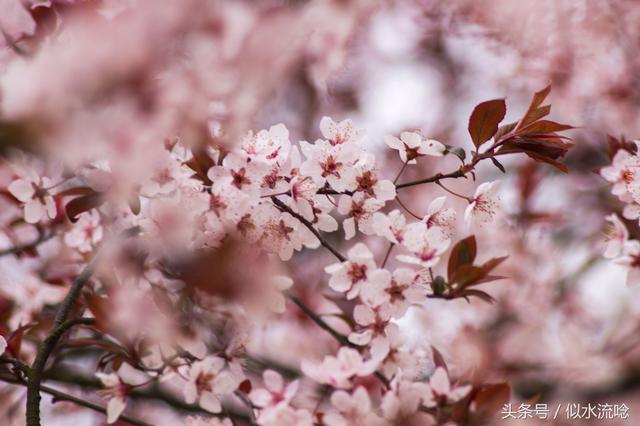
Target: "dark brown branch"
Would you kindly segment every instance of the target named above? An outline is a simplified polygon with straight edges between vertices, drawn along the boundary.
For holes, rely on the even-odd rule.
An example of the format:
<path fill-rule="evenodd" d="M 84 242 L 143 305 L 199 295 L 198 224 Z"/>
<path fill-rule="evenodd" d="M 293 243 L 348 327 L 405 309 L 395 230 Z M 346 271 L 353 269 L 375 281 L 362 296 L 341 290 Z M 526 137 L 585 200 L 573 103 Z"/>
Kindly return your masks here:
<path fill-rule="evenodd" d="M 341 334 L 327 323 L 317 314 L 314 311 L 298 298 L 290 293 L 286 293 L 287 298 L 291 300 L 295 304 L 311 319 L 321 328 L 326 331 L 343 346 L 347 346 L 357 348 L 357 346 L 350 342 L 347 337 Z M 373 374 L 388 388 L 390 384 L 389 380 L 383 374 L 377 371 Z"/>
<path fill-rule="evenodd" d="M 17 245 L 6 249 L 0 250 L 0 257 L 15 254 L 19 254 L 25 251 L 31 250 L 33 249 L 42 243 L 52 238 L 56 234 L 53 232 L 48 233 L 40 232 L 39 236 L 31 242 Z"/>
<path fill-rule="evenodd" d="M 42 376 L 47 360 L 55 348 L 56 344 L 65 331 L 77 324 L 81 324 L 89 320 L 87 319 L 66 320 L 76 300 L 79 296 L 83 288 L 89 280 L 92 275 L 95 268 L 95 257 L 73 282 L 69 291 L 62 302 L 57 312 L 54 322 L 53 328 L 40 346 L 28 376 L 27 390 L 26 419 L 27 426 L 40 426 L 40 385 L 42 380 Z"/>
<path fill-rule="evenodd" d="M 277 207 L 293 216 L 298 220 L 314 234 L 319 240 L 321 244 L 326 248 L 341 262 L 348 260 L 325 240 L 319 232 L 313 225 L 313 224 L 299 214 L 295 212 L 290 208 L 283 202 L 276 197 L 271 197 L 272 201 Z"/>
<path fill-rule="evenodd" d="M 342 345 L 351 346 L 351 342 L 348 341 L 347 337 L 343 335 L 337 331 L 327 323 L 316 313 L 308 306 L 297 297 L 290 293 L 286 293 L 286 297 L 290 300 L 311 319 L 321 328 L 329 333 L 335 339 Z"/>
<path fill-rule="evenodd" d="M 38 390 L 53 396 L 53 402 L 62 401 L 71 402 L 79 406 L 81 406 L 106 415 L 107 411 L 104 407 L 55 389 L 47 386 L 40 386 Z M 121 415 L 118 420 L 137 426 L 152 426 L 152 425 L 141 420 L 125 415 Z M 0 378 L 4 382 L 18 385 L 27 386 L 28 384 L 14 377 L 6 376 L 2 375 Z"/>

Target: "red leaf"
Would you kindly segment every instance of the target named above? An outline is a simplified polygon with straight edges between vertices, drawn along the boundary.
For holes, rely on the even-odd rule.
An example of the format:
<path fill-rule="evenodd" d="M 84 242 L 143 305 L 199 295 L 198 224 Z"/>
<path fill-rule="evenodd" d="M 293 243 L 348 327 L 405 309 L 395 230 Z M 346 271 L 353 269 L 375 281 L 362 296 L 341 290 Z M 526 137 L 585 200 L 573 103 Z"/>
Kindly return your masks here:
<path fill-rule="evenodd" d="M 185 163 L 185 164 L 195 172 L 195 176 L 207 185 L 211 185 L 211 181 L 207 175 L 208 170 L 215 165 L 214 161 L 213 161 L 204 148 L 191 150 L 193 155 L 191 159 Z"/>
<path fill-rule="evenodd" d="M 469 264 L 465 264 L 457 268 L 449 279 L 450 283 L 457 283 L 461 289 L 462 288 L 471 285 L 482 279 L 486 274 L 484 270 L 480 267 Z"/>
<path fill-rule="evenodd" d="M 567 130 L 574 129 L 574 127 L 572 126 L 559 123 L 549 120 L 539 120 L 528 125 L 517 132 L 522 135 L 527 134 L 542 134 L 562 131 Z"/>
<path fill-rule="evenodd" d="M 516 128 L 518 129 L 523 127 L 549 114 L 550 110 L 550 105 L 540 106 L 549 94 L 551 89 L 551 85 L 549 85 L 540 91 L 535 93 L 533 97 L 530 105 L 527 111 L 521 120 L 518 124 Z"/>
<path fill-rule="evenodd" d="M 481 387 L 476 394 L 474 400 L 478 414 L 485 417 L 495 415 L 505 404 L 509 402 L 511 393 L 511 386 L 507 383 L 497 383 L 495 384 L 486 384 Z"/>
<path fill-rule="evenodd" d="M 505 116 L 506 112 L 506 104 L 504 99 L 497 99 L 486 101 L 479 104 L 475 107 L 469 119 L 468 130 L 475 146 L 479 147 L 485 142 L 495 135 L 498 130 L 498 126 Z"/>
<path fill-rule="evenodd" d="M 77 195 L 82 196 L 94 194 L 96 194 L 96 191 L 89 187 L 73 187 L 60 192 L 55 195 L 63 197 Z"/>
<path fill-rule="evenodd" d="M 252 388 L 252 384 L 250 380 L 248 379 L 246 379 L 242 382 L 241 382 L 238 389 L 242 392 L 246 394 L 248 394 L 251 392 Z"/>
<path fill-rule="evenodd" d="M 80 214 L 87 211 L 100 206 L 105 201 L 103 196 L 99 193 L 95 193 L 93 194 L 79 197 L 72 200 L 65 206 L 65 211 L 69 219 L 73 222 L 75 222 Z"/>
<path fill-rule="evenodd" d="M 447 373 L 449 373 L 447 364 L 446 363 L 442 354 L 433 346 L 431 346 L 432 351 L 432 355 L 434 363 L 435 366 L 444 368 Z"/>
<path fill-rule="evenodd" d="M 488 303 L 492 303 L 491 304 L 495 303 L 495 299 L 489 294 L 483 291 L 475 289 L 465 289 L 464 291 L 457 293 L 457 297 L 462 297 L 466 298 L 471 297 L 477 297 Z"/>
<path fill-rule="evenodd" d="M 477 247 L 475 237 L 476 236 L 472 235 L 458 242 L 453 248 L 450 255 L 447 270 L 447 275 L 450 282 L 456 270 L 461 266 L 466 264 L 471 265 L 475 259 L 477 252 Z"/>

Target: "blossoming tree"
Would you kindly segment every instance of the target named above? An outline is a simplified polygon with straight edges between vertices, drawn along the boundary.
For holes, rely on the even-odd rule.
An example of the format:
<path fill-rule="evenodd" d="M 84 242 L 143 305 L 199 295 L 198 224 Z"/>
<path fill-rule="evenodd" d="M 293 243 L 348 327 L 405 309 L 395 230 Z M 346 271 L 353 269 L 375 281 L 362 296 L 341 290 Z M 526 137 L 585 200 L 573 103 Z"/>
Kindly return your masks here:
<path fill-rule="evenodd" d="M 240 2 L 191 0 L 158 6 L 149 2 L 25 2 L 0 0 L 0 23 L 8 57 L 2 61 L 0 133 L 2 192 L 0 272 L 0 382 L 5 417 L 34 426 L 56 417 L 57 401 L 110 424 L 265 425 L 486 425 L 514 396 L 504 376 L 456 369 L 435 345 L 412 337 L 417 318 L 436 304 L 518 311 L 514 297 L 497 303 L 490 286 L 507 278 L 525 281 L 524 265 L 512 264 L 511 252 L 495 254 L 496 238 L 485 231 L 506 213 L 501 200 L 501 179 L 487 178 L 486 165 L 509 180 L 513 170 L 520 176 L 522 208 L 516 220 L 549 219 L 551 215 L 526 210 L 538 166 L 567 174 L 565 156 L 574 145 L 565 132 L 574 127 L 550 120 L 550 85 L 534 93 L 525 109 L 508 108 L 505 99 L 492 99 L 467 109 L 466 141 L 455 143 L 408 127 L 378 138 L 344 114 L 327 116 L 297 110 L 281 119 L 250 130 L 279 78 L 292 77 L 294 65 L 308 60 L 309 72 L 300 84 L 313 94 L 325 76 L 341 65 L 340 54 L 360 18 L 370 16 L 374 2 L 315 2 L 310 6 L 255 9 Z M 611 165 L 598 170 L 624 205 L 624 219 L 640 218 L 640 161 L 636 144 L 611 138 Z M 629 282 L 640 281 L 640 243 L 614 213 L 604 255 L 629 269 Z M 510 245 L 517 257 L 535 258 L 524 237 Z M 306 113 L 309 131 L 301 138 L 291 130 Z M 264 53 L 267 38 L 279 54 Z M 512 367 L 504 354 L 501 369 Z"/>

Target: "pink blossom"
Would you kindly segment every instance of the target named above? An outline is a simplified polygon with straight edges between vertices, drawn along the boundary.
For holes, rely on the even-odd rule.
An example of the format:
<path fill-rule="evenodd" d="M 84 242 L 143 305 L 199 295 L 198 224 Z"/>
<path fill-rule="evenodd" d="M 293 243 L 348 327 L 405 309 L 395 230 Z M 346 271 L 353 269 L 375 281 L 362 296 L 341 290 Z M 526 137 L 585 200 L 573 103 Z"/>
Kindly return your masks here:
<path fill-rule="evenodd" d="M 350 145 L 358 144 L 363 136 L 363 132 L 360 130 L 355 128 L 351 120 L 346 119 L 338 123 L 326 116 L 320 120 L 320 129 L 324 138 L 326 138 L 331 145 L 352 144 Z"/>
<path fill-rule="evenodd" d="M 300 172 L 306 176 L 311 177 L 316 184 L 321 187 L 327 184 L 335 190 L 341 192 L 349 189 L 355 180 L 355 170 L 353 166 L 358 159 L 359 151 L 357 147 L 352 144 L 342 144 L 332 145 L 326 141 L 318 140 L 314 145 L 304 141 L 300 142 L 300 148 L 306 159 L 300 166 Z"/>
<path fill-rule="evenodd" d="M 353 196 L 347 195 L 341 195 L 338 202 L 338 213 L 350 216 L 343 221 L 343 225 L 346 241 L 354 237 L 357 229 L 366 235 L 372 235 L 375 231 L 374 213 L 384 207 L 384 202 L 374 198 L 370 198 L 360 192 L 356 192 Z"/>
<path fill-rule="evenodd" d="M 609 182 L 613 183 L 612 194 L 617 196 L 623 201 L 628 202 L 639 195 L 640 188 L 638 184 L 638 179 L 640 179 L 640 160 L 636 155 L 632 154 L 626 150 L 621 149 L 616 152 L 611 166 L 603 167 L 600 171 L 600 175 Z M 640 143 L 636 141 L 636 146 L 640 146 Z"/>
<path fill-rule="evenodd" d="M 313 418 L 310 412 L 305 409 L 297 409 L 285 403 L 281 403 L 272 407 L 268 407 L 262 410 L 257 420 L 260 425 L 269 426 L 314 426 Z"/>
<path fill-rule="evenodd" d="M 358 386 L 352 394 L 342 390 L 335 391 L 331 396 L 331 403 L 335 410 L 330 411 L 323 416 L 323 423 L 329 426 L 380 426 L 384 424 L 383 420 L 373 412 L 371 400 L 367 391 L 363 386 Z"/>
<path fill-rule="evenodd" d="M 419 132 L 402 132 L 399 139 L 394 136 L 388 135 L 384 137 L 385 142 L 390 148 L 398 150 L 402 161 L 408 164 L 416 164 L 416 159 L 424 155 L 435 156 L 443 156 L 446 148 L 442 143 L 432 139 L 425 139 Z"/>
<path fill-rule="evenodd" d="M 423 397 L 424 403 L 427 407 L 432 407 L 441 403 L 446 404 L 451 404 L 456 402 L 465 397 L 471 390 L 471 385 L 457 386 L 452 386 L 448 375 L 445 369 L 441 367 L 437 367 L 429 380 L 429 391 L 426 391 Z"/>
<path fill-rule="evenodd" d="M 353 315 L 356 325 L 355 330 L 348 335 L 349 342 L 361 346 L 368 345 L 371 347 L 371 351 L 379 357 L 384 357 L 389 349 L 389 343 L 387 337 L 387 331 L 392 328 L 397 328 L 396 324 L 390 323 L 391 315 L 391 310 L 390 305 L 384 303 L 378 306 L 372 307 L 365 304 L 356 305 Z"/>
<path fill-rule="evenodd" d="M 398 268 L 391 273 L 386 270 L 380 269 L 373 272 L 367 281 L 362 287 L 360 293 L 360 297 L 364 302 L 373 307 L 388 303 L 392 317 L 397 318 L 403 316 L 411 305 L 420 303 L 426 300 L 425 290 L 417 285 L 417 275 L 415 271 L 405 268 Z"/>
<path fill-rule="evenodd" d="M 65 243 L 70 247 L 74 248 L 83 253 L 87 253 L 93 250 L 103 237 L 103 229 L 100 223 L 101 221 L 99 213 L 94 210 L 81 214 L 76 223 L 72 225 L 72 228 L 65 234 L 64 239 Z"/>
<path fill-rule="evenodd" d="M 373 218 L 373 226 L 377 235 L 384 237 L 391 242 L 395 244 L 399 244 L 403 242 L 406 225 L 406 218 L 402 212 L 396 209 L 387 214 L 379 212 L 374 213 Z"/>
<path fill-rule="evenodd" d="M 40 177 L 32 170 L 25 170 L 24 176 L 20 179 L 14 181 L 9 185 L 8 189 L 11 194 L 24 204 L 24 217 L 26 222 L 34 224 L 39 222 L 45 214 L 51 219 L 55 218 L 57 213 L 55 203 L 50 192 L 52 185 L 51 179 L 44 177 Z"/>
<path fill-rule="evenodd" d="M 428 268 L 437 264 L 441 255 L 448 249 L 450 242 L 441 229 L 437 227 L 430 228 L 423 222 L 418 222 L 407 226 L 403 246 L 407 248 L 411 253 L 411 255 L 398 255 L 397 259 L 403 262 L 411 264 L 419 265 L 424 268 Z"/>
<path fill-rule="evenodd" d="M 385 393 L 381 403 L 381 406 L 384 418 L 391 422 L 400 421 L 414 420 L 414 417 L 428 417 L 428 415 L 419 412 L 418 409 L 429 388 L 428 384 L 410 381 L 403 377 L 402 374 L 398 374 L 391 383 L 391 389 Z M 415 424 L 431 424 L 427 422 L 415 422 Z"/>
<path fill-rule="evenodd" d="M 329 286 L 336 291 L 346 293 L 347 299 L 354 299 L 358 294 L 361 287 L 368 279 L 369 274 L 373 272 L 376 266 L 373 258 L 373 254 L 366 245 L 362 243 L 358 243 L 351 248 L 347 254 L 347 261 L 330 265 L 325 268 L 325 272 L 330 274 Z"/>
<path fill-rule="evenodd" d="M 364 193 L 368 197 L 374 198 L 380 201 L 385 202 L 394 199 L 396 195 L 395 185 L 390 180 L 380 179 L 377 172 L 374 168 L 375 160 L 372 155 L 365 155 L 354 165 L 355 171 L 355 181 L 352 185 L 348 185 L 348 189 Z"/>
<path fill-rule="evenodd" d="M 320 383 L 327 384 L 339 388 L 347 388 L 351 386 L 350 381 L 353 377 L 363 377 L 372 374 L 377 368 L 379 364 L 379 360 L 373 359 L 365 361 L 357 350 L 347 347 L 341 347 L 338 352 L 337 356 L 326 356 L 321 364 L 315 364 L 306 360 L 302 362 L 301 368 L 305 375 Z"/>
<path fill-rule="evenodd" d="M 616 258 L 623 250 L 624 245 L 630 236 L 626 227 L 616 214 L 610 214 L 606 218 L 610 225 L 605 235 L 606 245 L 604 256 L 608 258 Z"/>
<path fill-rule="evenodd" d="M 273 311 L 277 313 L 281 313 L 285 312 L 286 306 L 285 307 L 286 300 L 282 292 L 289 289 L 294 283 L 292 279 L 286 276 L 279 275 L 272 277 L 272 282 L 273 288 L 269 295 L 268 305 Z"/>
<path fill-rule="evenodd" d="M 126 397 L 130 389 L 130 386 L 123 382 L 119 375 L 115 373 L 106 374 L 102 373 L 96 373 L 96 375 L 100 380 L 106 389 L 100 392 L 109 399 L 107 406 L 107 423 L 111 424 L 117 421 L 126 406 Z"/>
<path fill-rule="evenodd" d="M 430 228 L 436 226 L 441 228 L 447 236 L 451 236 L 455 227 L 456 215 L 456 211 L 452 208 L 445 208 L 444 205 L 447 197 L 443 196 L 434 199 L 428 206 L 427 213 L 423 219 L 429 229 Z"/>
<path fill-rule="evenodd" d="M 269 130 L 262 130 L 255 134 L 251 132 L 243 139 L 241 149 L 254 160 L 271 164 L 276 164 L 283 165 L 287 159 L 291 149 L 291 143 L 289 139 L 289 132 L 285 125 L 281 123 L 276 125 L 271 126 Z"/>
<path fill-rule="evenodd" d="M 500 184 L 499 180 L 491 182 L 486 182 L 479 185 L 472 200 L 465 210 L 465 220 L 469 226 L 480 225 L 492 221 L 497 213 L 499 205 L 499 196 L 497 195 L 497 191 Z"/>
<path fill-rule="evenodd" d="M 219 397 L 233 392 L 239 386 L 239 381 L 229 371 L 223 370 L 225 362 L 222 358 L 214 356 L 209 356 L 200 361 L 194 362 L 189 369 L 189 379 L 184 388 L 185 401 L 191 404 L 197 401 L 202 408 L 213 413 L 219 413 L 222 409 Z"/>
<path fill-rule="evenodd" d="M 622 253 L 612 261 L 615 263 L 624 266 L 627 272 L 626 282 L 628 286 L 635 286 L 640 285 L 640 242 L 636 240 L 628 240 L 623 246 Z"/>
<path fill-rule="evenodd" d="M 250 400 L 258 407 L 263 408 L 275 406 L 281 403 L 289 404 L 295 395 L 298 389 L 299 381 L 297 380 L 290 383 L 285 386 L 284 380 L 280 374 L 272 370 L 265 370 L 263 373 L 263 381 L 265 388 L 253 389 L 249 395 Z"/>

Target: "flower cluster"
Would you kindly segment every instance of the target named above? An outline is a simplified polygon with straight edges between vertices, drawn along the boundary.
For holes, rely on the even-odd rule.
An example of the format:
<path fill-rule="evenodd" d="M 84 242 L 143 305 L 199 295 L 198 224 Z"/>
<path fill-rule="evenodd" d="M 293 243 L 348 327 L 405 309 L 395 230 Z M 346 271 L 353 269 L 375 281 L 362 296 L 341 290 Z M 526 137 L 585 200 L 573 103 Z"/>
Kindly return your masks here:
<path fill-rule="evenodd" d="M 109 423 L 126 418 L 129 396 L 165 386 L 181 391 L 182 402 L 192 410 L 217 416 L 216 424 L 226 424 L 229 408 L 241 404 L 252 422 L 262 425 L 355 425 L 430 424 L 442 421 L 443 413 L 470 412 L 484 387 L 459 386 L 450 380 L 447 365 L 437 350 L 411 341 L 403 324 L 431 299 L 494 299 L 476 286 L 502 278 L 491 273 L 506 257 L 476 263 L 477 245 L 474 235 L 455 242 L 459 229 L 469 232 L 498 219 L 500 181 L 478 183 L 474 195 L 463 195 L 445 186 L 444 180 L 475 175 L 476 164 L 499 154 L 522 152 L 562 168 L 546 147 L 557 123 L 546 133 L 533 129 L 546 88 L 532 103 L 533 125 L 527 115 L 516 125 L 497 126 L 504 115 L 484 111 L 482 103 L 473 112 L 469 130 L 477 149 L 470 160 L 454 172 L 414 181 L 403 180 L 403 174 L 429 157 L 439 158 L 455 152 L 449 147 L 414 131 L 384 137 L 389 148 L 398 151 L 400 161 L 391 179 L 377 161 L 370 138 L 350 120 L 336 121 L 326 116 L 320 120 L 320 138 L 313 142 L 293 140 L 284 124 L 245 134 L 235 146 L 188 144 L 174 137 L 148 150 L 144 169 L 122 172 L 118 163 L 97 156 L 74 168 L 53 164 L 43 165 L 18 155 L 7 190 L 18 222 L 39 231 L 34 247 L 52 246 L 71 268 L 31 274 L 23 286 L 24 294 L 11 294 L 17 305 L 10 313 L 12 353 L 20 354 L 21 336 L 41 320 L 44 305 L 69 306 L 68 297 L 81 306 L 58 315 L 85 314 L 76 325 L 85 327 L 78 344 L 99 347 L 104 353 L 96 360 Z M 260 342 L 268 338 L 271 324 L 298 324 L 297 310 L 336 341 L 297 354 L 287 365 L 271 362 Z M 322 248 L 337 261 L 322 261 L 322 291 L 313 294 L 295 260 Z M 400 190 L 432 182 L 446 194 L 430 197 L 423 215 L 416 215 L 397 197 Z M 477 133 L 477 115 L 494 123 L 495 140 L 482 152 L 491 135 Z M 86 286 L 80 300 L 80 290 L 63 291 L 67 284 Z M 461 200 L 464 204 L 465 226 L 457 224 Z M 524 136 L 534 139 L 526 148 L 514 143 Z M 189 417 L 187 425 L 208 420 Z M 544 146 L 537 147 L 535 139 L 545 137 Z M 14 250 L 15 260 L 20 264 L 20 251 Z M 632 245 L 618 242 L 627 252 Z M 65 333 L 54 330 L 52 335 L 58 338 Z M 51 336 L 44 344 L 57 344 Z M 491 101 L 503 108 L 503 101 Z M 319 400 L 311 395 L 321 391 Z"/>
<path fill-rule="evenodd" d="M 613 156 L 611 165 L 604 167 L 600 170 L 600 175 L 612 185 L 611 191 L 624 205 L 622 212 L 622 218 L 631 221 L 637 221 L 640 217 L 640 158 L 637 154 L 640 142 L 627 143 L 623 141 Z M 604 256 L 627 270 L 627 285 L 640 285 L 640 241 L 630 238 L 626 225 L 617 214 L 612 213 L 606 217 L 607 227 L 605 234 L 606 244 Z"/>

